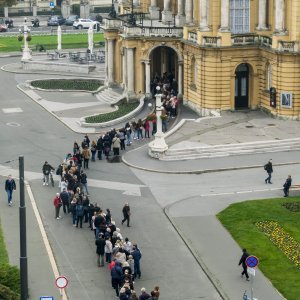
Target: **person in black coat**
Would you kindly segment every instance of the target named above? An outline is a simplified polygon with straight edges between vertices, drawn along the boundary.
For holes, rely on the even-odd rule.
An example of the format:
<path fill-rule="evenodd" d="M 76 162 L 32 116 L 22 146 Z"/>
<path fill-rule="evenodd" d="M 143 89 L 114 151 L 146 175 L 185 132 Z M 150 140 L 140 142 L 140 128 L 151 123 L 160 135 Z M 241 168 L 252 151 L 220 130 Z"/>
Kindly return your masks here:
<path fill-rule="evenodd" d="M 243 253 L 241 257 L 238 265 L 242 265 L 243 269 L 243 273 L 242 271 L 241 276 L 242 278 L 245 273 L 246 279 L 248 282 L 249 280 L 249 276 L 247 270 L 246 260 L 249 255 L 250 254 L 248 254 L 246 249 L 242 249 Z"/>
<path fill-rule="evenodd" d="M 272 164 L 272 159 L 270 159 L 266 165 L 265 164 L 264 168 L 266 171 L 268 175 L 268 176 L 265 180 L 266 185 L 267 183 L 272 184 L 271 179 L 273 171 Z"/>
<path fill-rule="evenodd" d="M 106 243 L 104 238 L 102 234 L 99 234 L 99 238 L 97 239 L 96 239 L 95 243 L 97 247 L 96 250 L 97 257 L 97 261 L 98 267 L 100 267 L 104 266 L 104 262 L 105 246 Z"/>
<path fill-rule="evenodd" d="M 5 182 L 5 191 L 7 192 L 8 200 L 8 205 L 11 206 L 12 202 L 12 195 L 14 190 L 16 190 L 16 184 L 14 180 L 11 175 L 8 175 L 8 177 Z"/>
<path fill-rule="evenodd" d="M 289 190 L 291 186 L 292 182 L 292 180 L 291 175 L 288 175 L 288 179 L 287 177 L 286 181 L 283 186 L 284 197 L 288 197 L 289 195 Z"/>
<path fill-rule="evenodd" d="M 127 219 L 127 227 L 130 227 L 130 217 L 131 213 L 130 211 L 130 207 L 128 203 L 126 203 L 123 208 L 122 211 L 124 218 L 122 221 L 122 226 L 123 224 Z"/>

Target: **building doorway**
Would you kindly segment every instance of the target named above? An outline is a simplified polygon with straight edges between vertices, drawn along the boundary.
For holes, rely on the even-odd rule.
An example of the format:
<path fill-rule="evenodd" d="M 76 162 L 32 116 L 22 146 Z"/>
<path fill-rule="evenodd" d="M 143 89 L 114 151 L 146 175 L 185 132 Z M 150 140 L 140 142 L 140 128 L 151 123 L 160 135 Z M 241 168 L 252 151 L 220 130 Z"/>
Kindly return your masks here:
<path fill-rule="evenodd" d="M 246 64 L 240 64 L 237 68 L 235 72 L 235 109 L 239 109 L 248 108 L 249 106 L 249 66 Z"/>

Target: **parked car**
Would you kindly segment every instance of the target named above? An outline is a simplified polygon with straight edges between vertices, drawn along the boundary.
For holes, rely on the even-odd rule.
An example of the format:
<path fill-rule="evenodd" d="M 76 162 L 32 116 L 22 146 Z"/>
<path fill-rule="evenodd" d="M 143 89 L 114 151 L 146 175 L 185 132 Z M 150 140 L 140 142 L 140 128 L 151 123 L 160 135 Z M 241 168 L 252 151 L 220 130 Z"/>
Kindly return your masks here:
<path fill-rule="evenodd" d="M 0 32 L 6 32 L 8 27 L 7 26 L 6 24 L 0 24 Z"/>
<path fill-rule="evenodd" d="M 65 25 L 70 26 L 72 26 L 75 20 L 76 21 L 79 17 L 76 15 L 71 15 L 66 19 L 65 24 Z"/>
<path fill-rule="evenodd" d="M 65 23 L 65 19 L 61 16 L 53 16 L 49 17 L 49 18 L 47 22 L 47 26 L 57 26 L 61 25 Z"/>
<path fill-rule="evenodd" d="M 92 23 L 94 27 L 94 29 L 96 29 L 100 28 L 100 23 L 98 21 L 94 21 L 90 19 L 77 19 L 73 24 L 73 28 L 78 29 L 88 29 Z"/>

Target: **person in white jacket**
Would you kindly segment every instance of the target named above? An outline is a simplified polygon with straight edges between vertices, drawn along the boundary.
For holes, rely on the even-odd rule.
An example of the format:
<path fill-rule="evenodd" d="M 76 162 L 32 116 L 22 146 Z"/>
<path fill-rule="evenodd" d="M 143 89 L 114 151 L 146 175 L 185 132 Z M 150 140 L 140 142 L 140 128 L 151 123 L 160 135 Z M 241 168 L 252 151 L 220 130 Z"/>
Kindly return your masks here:
<path fill-rule="evenodd" d="M 110 237 L 107 237 L 106 239 L 105 246 L 105 250 L 104 248 L 105 252 L 106 260 L 107 263 L 111 263 L 112 246 L 112 244 L 110 240 Z"/>

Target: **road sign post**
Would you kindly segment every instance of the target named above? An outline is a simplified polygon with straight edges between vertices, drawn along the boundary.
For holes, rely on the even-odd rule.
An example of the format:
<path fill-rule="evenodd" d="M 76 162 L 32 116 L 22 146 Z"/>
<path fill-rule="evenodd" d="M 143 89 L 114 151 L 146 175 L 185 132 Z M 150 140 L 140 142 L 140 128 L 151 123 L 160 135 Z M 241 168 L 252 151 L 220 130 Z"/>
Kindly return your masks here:
<path fill-rule="evenodd" d="M 63 294 L 62 290 L 68 285 L 68 281 L 66 277 L 64 276 L 60 276 L 58 277 L 57 277 L 55 282 L 56 286 L 60 289 L 60 294 L 63 298 Z"/>
<path fill-rule="evenodd" d="M 258 299 L 254 298 L 254 290 L 253 285 L 254 287 L 255 268 L 257 267 L 259 263 L 259 259 L 255 256 L 251 255 L 252 256 L 248 256 L 246 260 L 246 264 L 248 268 L 248 271 L 251 277 L 251 300 L 256 300 Z"/>

